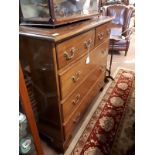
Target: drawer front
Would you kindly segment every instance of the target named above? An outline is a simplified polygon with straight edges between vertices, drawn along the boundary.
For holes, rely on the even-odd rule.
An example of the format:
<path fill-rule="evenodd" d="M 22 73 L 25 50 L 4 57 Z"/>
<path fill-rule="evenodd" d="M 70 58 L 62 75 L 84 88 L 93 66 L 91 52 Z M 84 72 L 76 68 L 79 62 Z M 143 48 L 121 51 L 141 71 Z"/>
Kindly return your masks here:
<path fill-rule="evenodd" d="M 88 46 L 91 50 L 94 46 L 95 34 L 95 29 L 94 29 L 87 32 L 70 39 L 65 41 L 61 43 L 56 46 L 57 53 L 58 67 L 59 69 L 63 68 L 63 67 L 77 59 L 81 56 L 85 54 L 87 50 Z"/>
<path fill-rule="evenodd" d="M 81 101 L 87 92 L 91 87 L 93 83 L 95 83 L 97 78 L 96 76 L 88 75 L 88 78 L 82 82 L 78 88 L 74 90 L 72 94 L 64 100 L 61 101 L 62 111 L 63 117 L 63 121 L 66 122 L 74 111 L 81 103 Z M 106 68 L 106 66 L 107 52 L 108 54 L 107 49 L 108 44 L 106 41 L 105 43 L 98 47 L 94 50 L 91 52 L 90 59 L 90 68 L 91 70 L 93 66 L 98 67 L 101 72 L 105 70 Z M 92 70 L 88 72 L 91 74 Z"/>
<path fill-rule="evenodd" d="M 91 68 L 91 65 L 90 64 L 86 64 L 86 56 L 81 59 L 83 60 L 81 60 L 74 65 L 74 67 L 73 67 L 65 73 L 64 74 L 59 76 L 60 86 L 60 91 L 61 99 L 63 99 L 73 91 L 76 87 L 80 85 L 81 81 L 82 82 L 89 72 Z M 94 67 L 95 66 L 92 66 L 92 70 Z"/>
<path fill-rule="evenodd" d="M 95 42 L 95 46 L 97 46 L 105 41 L 109 39 L 110 35 L 110 23 L 106 23 L 106 24 L 100 26 L 96 28 L 96 33 Z"/>
<path fill-rule="evenodd" d="M 100 45 L 96 47 L 92 55 L 91 63 L 96 65 L 97 66 L 103 66 L 103 68 L 106 64 L 107 66 L 107 59 L 109 48 L 109 40 L 106 41 Z"/>
<path fill-rule="evenodd" d="M 80 105 L 76 110 L 72 116 L 66 124 L 64 124 L 64 130 L 66 140 L 70 135 L 71 135 L 73 131 L 76 127 L 78 123 L 88 106 L 91 102 L 94 97 L 104 84 L 105 73 L 106 69 L 101 73 L 100 69 L 97 70 L 91 75 L 95 80 L 92 86 L 89 90 L 85 95 L 85 96 L 82 100 Z"/>

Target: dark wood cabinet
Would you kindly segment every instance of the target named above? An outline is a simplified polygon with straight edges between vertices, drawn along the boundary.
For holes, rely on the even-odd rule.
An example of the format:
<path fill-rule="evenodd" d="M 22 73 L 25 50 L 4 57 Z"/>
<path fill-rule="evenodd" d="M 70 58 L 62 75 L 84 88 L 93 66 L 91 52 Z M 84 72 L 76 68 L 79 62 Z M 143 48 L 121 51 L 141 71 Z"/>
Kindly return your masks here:
<path fill-rule="evenodd" d="M 38 110 L 39 118 L 38 125 L 40 133 L 47 137 L 55 147 L 64 152 L 68 146 L 74 130 L 94 97 L 104 85 L 104 80 L 106 72 L 107 57 L 108 53 L 110 29 L 110 25 L 112 18 L 108 17 L 96 17 L 91 20 L 83 21 L 65 26 L 54 29 L 48 28 L 41 28 L 21 26 L 20 29 L 20 60 L 25 73 L 27 73 L 31 76 L 33 83 L 33 91 L 38 104 Z"/>

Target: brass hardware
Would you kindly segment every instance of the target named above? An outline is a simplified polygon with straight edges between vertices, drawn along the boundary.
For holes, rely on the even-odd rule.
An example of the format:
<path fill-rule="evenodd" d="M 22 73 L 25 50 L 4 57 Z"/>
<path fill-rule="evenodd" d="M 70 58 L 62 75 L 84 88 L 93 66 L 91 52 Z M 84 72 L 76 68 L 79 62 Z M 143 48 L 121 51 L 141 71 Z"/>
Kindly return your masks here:
<path fill-rule="evenodd" d="M 107 51 L 103 50 L 101 52 L 102 54 L 106 54 L 104 53 Z"/>
<path fill-rule="evenodd" d="M 71 102 L 75 105 L 79 102 L 81 96 L 79 95 L 81 94 L 77 94 L 76 99 Z"/>
<path fill-rule="evenodd" d="M 75 124 L 79 121 L 81 114 L 79 112 L 78 114 L 74 120 L 73 121 L 74 125 Z"/>
<path fill-rule="evenodd" d="M 93 41 L 91 40 L 93 39 L 90 39 L 84 42 L 84 44 L 86 49 L 89 49 Z"/>
<path fill-rule="evenodd" d="M 72 78 L 73 82 L 77 82 L 79 79 L 80 73 L 82 72 L 78 71 L 75 76 L 72 76 Z"/>
<path fill-rule="evenodd" d="M 104 66 L 100 66 L 99 69 L 102 73 L 104 70 Z"/>
<path fill-rule="evenodd" d="M 98 39 L 101 40 L 105 37 L 103 37 L 104 35 L 104 33 L 100 33 L 99 35 L 98 33 Z"/>
<path fill-rule="evenodd" d="M 87 49 L 87 53 L 86 64 L 89 64 L 90 62 L 90 48 L 93 41 L 90 39 L 89 40 L 84 42 L 85 48 Z"/>
<path fill-rule="evenodd" d="M 108 53 L 108 49 L 103 50 L 105 49 L 103 49 L 101 52 L 105 57 Z"/>
<path fill-rule="evenodd" d="M 70 51 L 70 55 L 66 50 L 64 53 L 64 57 L 67 59 L 65 60 L 70 60 L 74 57 L 76 49 L 73 47 L 72 47 Z"/>

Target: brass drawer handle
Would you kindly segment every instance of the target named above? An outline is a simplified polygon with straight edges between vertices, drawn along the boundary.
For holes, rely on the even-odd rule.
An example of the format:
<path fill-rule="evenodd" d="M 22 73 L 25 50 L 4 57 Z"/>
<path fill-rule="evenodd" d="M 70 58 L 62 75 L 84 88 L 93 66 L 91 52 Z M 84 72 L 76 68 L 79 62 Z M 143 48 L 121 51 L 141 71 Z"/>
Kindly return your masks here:
<path fill-rule="evenodd" d="M 100 66 L 99 69 L 102 73 L 104 70 L 104 66 Z"/>
<path fill-rule="evenodd" d="M 101 53 L 104 54 L 106 53 L 106 50 L 102 50 Z"/>
<path fill-rule="evenodd" d="M 75 76 L 72 76 L 72 78 L 73 82 L 77 82 L 78 81 L 80 77 L 80 73 L 82 72 L 78 71 Z"/>
<path fill-rule="evenodd" d="M 85 48 L 88 49 L 89 49 L 93 41 L 91 40 L 93 39 L 90 39 L 84 42 L 84 44 Z"/>
<path fill-rule="evenodd" d="M 106 68 L 106 64 L 103 64 L 103 65 L 99 67 L 99 71 L 104 72 L 105 72 Z"/>
<path fill-rule="evenodd" d="M 70 51 L 70 55 L 66 50 L 64 53 L 64 57 L 67 59 L 65 60 L 70 60 L 75 56 L 75 52 L 76 50 L 73 46 Z"/>
<path fill-rule="evenodd" d="M 108 51 L 108 49 L 103 50 L 105 49 L 103 49 L 101 52 L 102 54 L 106 56 Z"/>
<path fill-rule="evenodd" d="M 79 95 L 81 94 L 77 94 L 76 98 L 72 101 L 73 105 L 77 105 L 79 101 L 81 96 Z"/>
<path fill-rule="evenodd" d="M 98 39 L 101 40 L 105 37 L 103 37 L 104 35 L 104 33 L 99 33 L 98 35 Z"/>
<path fill-rule="evenodd" d="M 73 121 L 74 125 L 75 124 L 79 121 L 81 114 L 79 112 L 78 114 L 74 120 Z"/>

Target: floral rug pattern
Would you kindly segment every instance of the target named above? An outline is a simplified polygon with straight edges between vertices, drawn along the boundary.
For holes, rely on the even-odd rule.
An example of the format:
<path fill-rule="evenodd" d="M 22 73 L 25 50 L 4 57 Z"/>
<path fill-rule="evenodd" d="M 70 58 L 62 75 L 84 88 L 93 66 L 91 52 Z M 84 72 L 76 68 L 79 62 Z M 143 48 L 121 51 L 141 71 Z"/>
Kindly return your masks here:
<path fill-rule="evenodd" d="M 122 154 L 118 151 L 119 149 L 119 141 L 121 133 L 120 125 L 123 120 L 125 117 L 126 111 L 129 111 L 130 115 L 134 118 L 134 111 L 130 111 L 128 107 L 130 101 L 131 101 L 130 97 L 134 95 L 133 93 L 134 87 L 134 81 L 135 77 L 133 71 L 129 71 L 122 69 L 120 69 L 117 74 L 114 81 L 113 81 L 102 100 L 93 115 L 76 145 L 71 154 L 71 155 L 123 155 L 123 152 Z M 128 134 L 128 131 L 125 131 L 126 134 Z M 124 140 L 123 143 L 125 143 Z M 122 151 L 121 148 L 120 151 Z M 115 144 L 116 141 L 116 146 Z"/>

